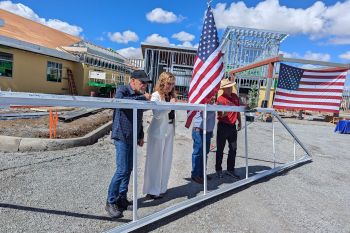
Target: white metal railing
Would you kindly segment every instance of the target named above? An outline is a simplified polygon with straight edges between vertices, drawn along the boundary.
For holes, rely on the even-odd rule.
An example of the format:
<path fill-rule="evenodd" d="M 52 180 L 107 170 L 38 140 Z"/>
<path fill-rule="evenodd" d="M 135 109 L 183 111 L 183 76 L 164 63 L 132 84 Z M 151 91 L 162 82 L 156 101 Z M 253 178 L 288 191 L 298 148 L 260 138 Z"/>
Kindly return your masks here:
<path fill-rule="evenodd" d="M 133 133 L 133 221 L 116 228 L 110 230 L 107 232 L 129 232 L 140 228 L 146 225 L 204 201 L 255 181 L 308 161 L 311 161 L 311 155 L 302 143 L 281 118 L 273 109 L 256 108 L 258 112 L 272 114 L 284 127 L 294 139 L 294 160 L 277 167 L 276 166 L 275 139 L 275 127 L 273 122 L 272 124 L 273 156 L 274 168 L 249 177 L 248 154 L 248 123 L 244 120 L 245 168 L 246 174 L 245 179 L 243 179 L 213 191 L 207 192 L 206 161 L 206 126 L 207 111 L 245 112 L 245 107 L 240 107 L 216 105 L 191 104 L 185 103 L 164 103 L 145 101 L 137 101 L 118 99 L 110 99 L 93 97 L 71 96 L 13 92 L 0 92 L 0 106 L 19 105 L 42 106 L 92 107 L 105 108 L 124 108 L 133 110 L 133 131 L 137 132 L 137 109 L 175 110 L 192 110 L 203 111 L 203 158 L 204 176 L 203 194 L 182 202 L 142 218 L 138 219 L 138 207 L 137 202 L 138 198 L 137 159 L 137 134 Z M 303 157 L 296 159 L 295 150 L 296 144 L 299 144 L 305 153 Z"/>

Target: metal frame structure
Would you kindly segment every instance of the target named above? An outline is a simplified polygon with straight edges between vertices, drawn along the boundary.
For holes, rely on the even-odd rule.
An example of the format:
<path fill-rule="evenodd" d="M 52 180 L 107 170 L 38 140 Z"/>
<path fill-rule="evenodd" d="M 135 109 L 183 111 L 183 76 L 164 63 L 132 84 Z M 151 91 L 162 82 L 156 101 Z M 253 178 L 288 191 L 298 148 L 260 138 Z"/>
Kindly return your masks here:
<path fill-rule="evenodd" d="M 187 99 L 187 96 L 193 69 L 195 56 L 196 56 L 196 48 L 191 48 L 175 46 L 163 46 L 145 43 L 142 43 L 141 46 L 144 58 L 144 67 L 145 71 L 149 76 L 152 81 L 152 85 L 149 87 L 152 89 L 158 79 L 161 72 L 166 71 L 173 73 L 175 75 L 176 79 L 175 89 L 178 91 L 181 99 Z"/>
<path fill-rule="evenodd" d="M 341 111 L 342 110 L 346 111 L 350 109 L 350 87 L 346 88 L 345 87 L 342 95 Z"/>
<path fill-rule="evenodd" d="M 224 61 L 227 77 L 230 70 L 239 68 L 264 59 L 278 55 L 280 45 L 289 34 L 268 30 L 228 26 L 225 31 L 221 43 L 223 45 L 224 57 Z M 239 93 L 241 88 L 250 89 L 252 85 L 260 86 L 266 86 L 266 78 L 268 71 L 268 66 L 262 66 L 239 74 L 236 76 L 237 88 Z"/>
<path fill-rule="evenodd" d="M 129 232 L 140 228 L 175 213 L 209 199 L 253 182 L 263 178 L 280 172 L 284 170 L 306 162 L 311 160 L 311 155 L 302 143 L 273 109 L 264 109 L 258 108 L 257 112 L 270 113 L 281 123 L 294 139 L 294 160 L 280 166 L 276 167 L 275 140 L 275 131 L 274 124 L 272 124 L 273 130 L 273 150 L 274 168 L 249 177 L 248 152 L 248 125 L 246 121 L 244 125 L 245 145 L 245 163 L 246 175 L 244 179 L 210 192 L 207 191 L 206 160 L 206 126 L 207 111 L 245 112 L 245 107 L 211 105 L 180 103 L 176 104 L 126 100 L 118 99 L 109 99 L 92 97 L 70 96 L 28 93 L 4 92 L 0 92 L 0 101 L 1 105 L 20 105 L 43 106 L 64 106 L 110 108 L 124 108 L 133 110 L 133 130 L 137 132 L 137 109 L 144 109 L 171 110 L 195 110 L 204 112 L 203 117 L 204 124 L 203 127 L 203 157 L 204 179 L 203 194 L 157 212 L 148 216 L 138 219 L 138 208 L 137 204 L 138 196 L 137 190 L 138 185 L 137 168 L 137 134 L 133 134 L 133 221 L 116 228 L 110 230 L 107 232 Z M 296 159 L 295 150 L 296 143 L 299 144 L 305 153 L 303 157 Z"/>

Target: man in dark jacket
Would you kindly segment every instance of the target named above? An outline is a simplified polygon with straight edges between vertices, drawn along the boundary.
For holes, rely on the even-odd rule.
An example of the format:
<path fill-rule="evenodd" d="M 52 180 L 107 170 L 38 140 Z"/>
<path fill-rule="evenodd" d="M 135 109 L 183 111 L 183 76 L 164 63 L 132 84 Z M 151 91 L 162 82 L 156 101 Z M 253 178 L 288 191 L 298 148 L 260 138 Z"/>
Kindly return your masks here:
<path fill-rule="evenodd" d="M 116 170 L 109 186 L 106 206 L 105 209 L 112 218 L 118 218 L 123 217 L 123 211 L 127 209 L 127 207 L 130 203 L 127 199 L 128 186 L 133 166 L 133 109 L 115 109 L 113 116 L 112 135 L 116 150 Z M 129 85 L 119 87 L 116 92 L 116 98 L 120 99 L 135 100 L 150 100 L 151 95 L 145 92 L 147 87 L 147 84 L 151 82 L 146 73 L 142 70 L 137 70 L 132 73 Z M 144 135 L 142 123 L 143 110 L 137 110 L 137 144 L 142 147 L 144 143 Z"/>

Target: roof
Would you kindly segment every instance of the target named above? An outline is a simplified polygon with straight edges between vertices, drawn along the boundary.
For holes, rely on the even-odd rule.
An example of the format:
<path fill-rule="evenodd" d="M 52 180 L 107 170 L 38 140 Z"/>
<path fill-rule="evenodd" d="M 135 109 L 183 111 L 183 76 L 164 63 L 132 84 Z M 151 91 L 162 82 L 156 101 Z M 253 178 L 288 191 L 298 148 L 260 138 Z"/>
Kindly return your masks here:
<path fill-rule="evenodd" d="M 0 36 L 3 36 L 19 40 L 49 48 L 55 49 L 61 46 L 68 46 L 81 41 L 81 38 L 62 32 L 39 23 L 25 18 L 1 9 L 0 10 L 0 18 L 4 21 L 2 26 L 0 26 Z"/>
<path fill-rule="evenodd" d="M 79 58 L 75 56 L 72 54 L 55 49 L 45 47 L 20 40 L 15 39 L 7 37 L 0 35 L 0 45 L 2 45 L 22 50 L 24 50 L 32 52 L 49 56 L 77 62 L 79 62 Z"/>
<path fill-rule="evenodd" d="M 222 42 L 224 40 L 230 39 L 226 37 L 228 37 L 230 33 L 232 33 L 236 35 L 245 36 L 249 36 L 257 38 L 272 38 L 277 40 L 281 42 L 288 37 L 287 33 L 270 30 L 259 29 L 253 28 L 242 27 L 232 26 L 228 26 L 225 30 L 224 34 L 222 38 Z"/>
<path fill-rule="evenodd" d="M 71 46 L 71 48 L 86 48 L 86 53 L 98 56 L 104 58 L 114 61 L 124 62 L 128 60 L 117 52 L 113 50 L 109 49 L 96 45 L 84 40 L 81 41 Z"/>
<path fill-rule="evenodd" d="M 197 51 L 197 48 L 188 47 L 178 46 L 170 46 L 156 44 L 146 43 L 141 43 L 142 54 L 144 55 L 144 51 L 146 48 L 162 50 L 168 50 L 181 52 L 194 53 L 194 55 Z"/>

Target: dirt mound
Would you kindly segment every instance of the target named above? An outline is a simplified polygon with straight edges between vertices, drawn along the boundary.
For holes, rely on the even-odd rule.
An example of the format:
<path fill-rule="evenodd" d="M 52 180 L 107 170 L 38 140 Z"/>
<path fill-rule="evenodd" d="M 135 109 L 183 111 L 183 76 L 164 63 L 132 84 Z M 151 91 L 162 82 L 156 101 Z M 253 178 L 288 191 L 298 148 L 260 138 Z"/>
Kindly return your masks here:
<path fill-rule="evenodd" d="M 49 116 L 45 116 L 35 119 L 26 119 L 4 120 L 0 120 L 0 135 L 33 138 L 49 138 Z M 111 120 L 112 120 L 113 110 L 107 109 L 100 112 L 84 117 L 82 117 L 71 122 L 58 122 L 57 127 L 57 138 L 63 139 L 66 138 L 73 138 L 80 137 L 85 135 L 106 123 Z"/>

